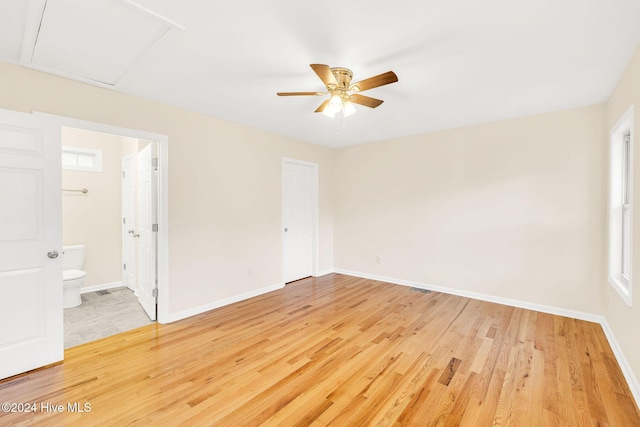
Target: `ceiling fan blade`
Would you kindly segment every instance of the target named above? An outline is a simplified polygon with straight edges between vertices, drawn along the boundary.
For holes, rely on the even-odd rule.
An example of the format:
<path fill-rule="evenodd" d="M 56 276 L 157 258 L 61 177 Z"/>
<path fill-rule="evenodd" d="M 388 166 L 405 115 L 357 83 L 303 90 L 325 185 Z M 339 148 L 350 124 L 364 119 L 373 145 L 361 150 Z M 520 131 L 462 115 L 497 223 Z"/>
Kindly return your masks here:
<path fill-rule="evenodd" d="M 397 75 L 392 71 L 388 71 L 388 72 L 366 79 L 355 83 L 350 86 L 349 90 L 359 91 L 360 92 L 368 90 L 377 87 L 396 82 L 398 81 Z"/>
<path fill-rule="evenodd" d="M 372 108 L 375 108 L 382 104 L 385 101 L 358 94 L 352 94 L 349 98 L 350 101 L 354 103 Z"/>
<path fill-rule="evenodd" d="M 310 66 L 323 82 L 327 88 L 332 87 L 338 86 L 338 83 L 331 69 L 328 65 L 322 64 L 310 64 Z"/>
<path fill-rule="evenodd" d="M 324 101 L 314 112 L 318 113 L 319 112 L 323 112 L 325 108 L 329 105 L 330 99 L 328 99 Z"/>
<path fill-rule="evenodd" d="M 320 96 L 324 94 L 321 92 L 278 92 L 277 95 L 280 96 Z"/>

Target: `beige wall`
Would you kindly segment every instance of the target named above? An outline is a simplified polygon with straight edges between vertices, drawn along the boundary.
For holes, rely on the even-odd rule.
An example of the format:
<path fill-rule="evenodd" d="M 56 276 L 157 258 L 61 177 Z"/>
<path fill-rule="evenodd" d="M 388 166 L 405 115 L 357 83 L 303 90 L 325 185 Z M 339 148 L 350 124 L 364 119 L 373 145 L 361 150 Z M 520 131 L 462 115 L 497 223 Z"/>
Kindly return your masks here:
<path fill-rule="evenodd" d="M 128 137 L 120 137 L 122 140 L 121 148 L 122 146 L 121 157 L 129 155 L 136 154 L 137 155 L 139 143 L 139 139 Z"/>
<path fill-rule="evenodd" d="M 0 63 L 0 108 L 27 112 L 38 111 L 167 135 L 169 140 L 169 284 L 170 288 L 169 315 L 277 284 L 282 281 L 281 190 L 281 158 L 285 156 L 318 163 L 320 176 L 319 225 L 319 269 L 332 269 L 333 225 L 329 180 L 332 168 L 331 150 L 178 108 L 69 80 L 5 63 Z M 250 267 L 254 276 L 247 275 Z"/>
<path fill-rule="evenodd" d="M 602 315 L 604 240 L 605 173 L 603 159 L 608 154 L 602 143 L 605 134 L 605 105 L 588 107 L 368 144 L 336 150 L 334 177 L 335 268 L 428 284 Z"/>
<path fill-rule="evenodd" d="M 103 172 L 92 172 L 69 170 L 62 170 L 62 189 L 89 189 L 87 194 L 63 191 L 63 245 L 84 244 L 86 247 L 86 255 L 85 270 L 87 274 L 84 287 L 114 283 L 122 281 L 121 198 L 121 156 L 124 138 L 114 135 L 64 127 L 62 131 L 62 144 L 75 147 L 98 149 L 102 151 Z"/>
<path fill-rule="evenodd" d="M 635 373 L 636 377 L 640 383 L 640 335 L 638 331 L 640 324 L 640 252 L 638 242 L 640 238 L 640 94 L 640 46 L 636 51 L 608 102 L 608 129 L 611 130 L 626 111 L 630 105 L 634 105 L 634 133 L 632 137 L 634 148 L 633 160 L 634 168 L 633 197 L 634 206 L 633 221 L 634 247 L 632 265 L 633 282 L 632 297 L 632 307 L 627 306 L 605 278 L 603 285 L 606 291 L 605 303 L 606 307 L 605 314 L 608 322 Z M 608 151 L 609 140 L 607 136 L 603 143 Z"/>

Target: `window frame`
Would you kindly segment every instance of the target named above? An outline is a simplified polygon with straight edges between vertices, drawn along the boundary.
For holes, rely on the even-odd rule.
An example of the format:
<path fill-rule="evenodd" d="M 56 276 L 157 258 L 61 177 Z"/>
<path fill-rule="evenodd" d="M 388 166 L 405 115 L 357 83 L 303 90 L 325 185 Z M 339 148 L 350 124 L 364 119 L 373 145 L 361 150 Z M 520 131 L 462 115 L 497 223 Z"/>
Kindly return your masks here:
<path fill-rule="evenodd" d="M 633 147 L 634 107 L 630 106 L 610 132 L 610 140 L 609 199 L 609 241 L 608 278 L 610 283 L 628 306 L 632 306 L 633 216 Z"/>
<path fill-rule="evenodd" d="M 61 151 L 61 155 L 67 154 L 71 154 L 79 156 L 91 156 L 93 159 L 93 167 L 87 167 L 76 165 L 65 165 L 61 159 L 62 165 L 62 169 L 65 170 L 84 171 L 89 172 L 102 172 L 103 169 L 102 164 L 102 150 L 98 149 L 85 148 L 69 146 L 62 146 Z"/>

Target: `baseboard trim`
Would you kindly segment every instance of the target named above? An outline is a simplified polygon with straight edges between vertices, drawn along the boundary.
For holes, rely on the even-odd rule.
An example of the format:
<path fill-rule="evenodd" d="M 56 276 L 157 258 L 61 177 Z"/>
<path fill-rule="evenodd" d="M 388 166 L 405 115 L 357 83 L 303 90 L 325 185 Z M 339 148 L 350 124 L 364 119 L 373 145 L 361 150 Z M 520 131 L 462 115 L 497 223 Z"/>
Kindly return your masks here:
<path fill-rule="evenodd" d="M 351 276 L 386 282 L 394 284 L 431 290 L 469 298 L 537 311 L 582 320 L 588 321 L 600 324 L 616 358 L 638 407 L 640 407 L 640 384 L 605 317 L 600 315 L 522 301 L 445 287 L 432 285 L 411 281 L 363 273 L 350 270 L 340 269 L 334 269 L 335 273 L 343 274 Z"/>
<path fill-rule="evenodd" d="M 589 313 L 571 310 L 513 299 L 506 298 L 452 288 L 393 278 L 357 272 L 349 270 L 335 269 L 334 271 L 337 273 L 374 280 L 382 281 L 395 284 L 426 289 L 469 298 L 532 310 L 567 317 L 598 323 L 604 318 L 602 316 Z"/>
<path fill-rule="evenodd" d="M 280 289 L 284 287 L 284 283 L 280 282 L 279 283 L 234 296 L 221 300 L 211 302 L 200 306 L 174 313 L 169 314 L 167 322 L 168 323 L 184 319 L 196 315 L 221 307 L 257 296 Z"/>
<path fill-rule="evenodd" d="M 80 289 L 80 293 L 83 294 L 97 291 L 110 289 L 114 288 L 121 287 L 123 286 L 122 282 L 111 282 L 113 283 L 109 283 L 94 285 L 86 287 L 81 287 Z"/>
<path fill-rule="evenodd" d="M 317 271 L 315 275 L 312 276 L 314 277 L 319 277 L 327 275 L 332 273 L 335 271 L 332 269 L 327 269 L 323 270 Z"/>
<path fill-rule="evenodd" d="M 636 377 L 615 336 L 606 319 L 603 316 L 601 324 L 602 328 L 609 343 L 630 389 L 635 399 L 637 407 L 640 407 L 640 383 Z"/>

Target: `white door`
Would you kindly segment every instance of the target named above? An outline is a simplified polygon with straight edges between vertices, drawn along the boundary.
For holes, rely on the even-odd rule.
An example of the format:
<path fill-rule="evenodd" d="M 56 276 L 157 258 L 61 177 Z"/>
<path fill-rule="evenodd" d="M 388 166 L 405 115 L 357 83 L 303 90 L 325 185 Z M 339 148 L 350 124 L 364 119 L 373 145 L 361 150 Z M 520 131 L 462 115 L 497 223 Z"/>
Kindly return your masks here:
<path fill-rule="evenodd" d="M 153 165 L 153 144 L 149 144 L 138 153 L 138 207 L 137 211 L 138 239 L 138 299 L 152 321 L 156 319 L 156 232 L 153 227 L 156 223 L 156 171 Z"/>
<path fill-rule="evenodd" d="M 136 240 L 134 236 L 136 228 L 135 174 L 135 155 L 129 155 L 122 158 L 122 214 L 123 222 L 122 229 L 123 263 L 123 284 L 132 290 L 137 293 L 136 272 Z"/>
<path fill-rule="evenodd" d="M 314 242 L 314 223 L 316 204 L 317 165 L 310 163 L 286 159 L 283 162 L 283 274 L 285 283 L 311 276 L 313 272 Z"/>
<path fill-rule="evenodd" d="M 60 127 L 47 124 L 42 117 L 0 109 L 0 379 L 63 360 L 62 241 L 61 196 L 61 154 Z"/>

